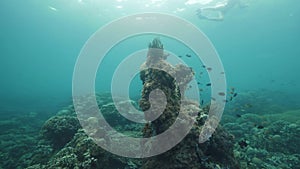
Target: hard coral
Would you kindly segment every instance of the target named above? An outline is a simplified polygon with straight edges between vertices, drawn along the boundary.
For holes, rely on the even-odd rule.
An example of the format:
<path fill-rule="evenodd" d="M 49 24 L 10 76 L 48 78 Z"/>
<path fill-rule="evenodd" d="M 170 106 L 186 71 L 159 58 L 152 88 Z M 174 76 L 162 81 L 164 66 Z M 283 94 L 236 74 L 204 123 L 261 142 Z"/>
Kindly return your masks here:
<path fill-rule="evenodd" d="M 151 109 L 156 106 L 152 106 L 161 102 L 160 96 L 156 99 L 152 100 L 150 105 L 149 94 L 158 89 L 164 92 L 167 102 L 167 103 L 163 112 L 158 118 L 146 124 L 143 131 L 144 137 L 151 137 L 164 132 L 172 125 L 178 116 L 179 110 L 183 115 L 194 114 L 199 114 L 189 134 L 177 145 L 170 150 L 157 156 L 148 158 L 144 160 L 143 169 L 161 168 L 166 169 L 176 169 L 189 168 L 193 169 L 200 168 L 211 169 L 225 167 L 237 169 L 239 166 L 235 160 L 233 154 L 233 137 L 224 130 L 219 127 L 209 141 L 202 144 L 199 144 L 198 140 L 200 132 L 207 117 L 208 111 L 204 111 L 200 109 L 198 104 L 185 98 L 184 92 L 187 88 L 188 83 L 192 80 L 194 74 L 191 68 L 181 64 L 179 65 L 173 66 L 166 61 L 163 52 L 163 45 L 157 37 L 149 45 L 149 49 L 146 62 L 141 67 L 140 77 L 143 82 L 142 97 L 139 104 L 142 110 L 144 111 L 148 110 L 151 105 Z M 148 115 L 145 111 L 145 117 L 147 120 Z M 180 119 L 183 121 L 186 119 Z"/>
<path fill-rule="evenodd" d="M 41 133 L 45 139 L 51 142 L 54 148 L 60 148 L 62 147 L 71 140 L 77 131 L 80 127 L 79 121 L 78 121 L 76 117 L 68 116 L 54 116 L 45 122 L 45 123 L 41 130 Z"/>

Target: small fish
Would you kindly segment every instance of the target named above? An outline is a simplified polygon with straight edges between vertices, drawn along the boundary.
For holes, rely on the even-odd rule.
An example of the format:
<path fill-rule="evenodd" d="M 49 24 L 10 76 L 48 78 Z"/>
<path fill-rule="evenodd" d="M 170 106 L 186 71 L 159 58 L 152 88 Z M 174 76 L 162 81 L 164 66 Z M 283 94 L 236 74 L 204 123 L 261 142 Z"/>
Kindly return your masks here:
<path fill-rule="evenodd" d="M 211 86 L 211 83 L 207 83 L 206 86 Z"/>
<path fill-rule="evenodd" d="M 225 72 L 221 72 L 220 74 L 225 74 Z"/>
<path fill-rule="evenodd" d="M 187 55 L 185 56 L 190 58 L 192 56 L 189 54 L 185 54 Z"/>
<path fill-rule="evenodd" d="M 51 6 L 48 6 L 49 9 L 55 11 L 59 11 L 57 9 Z"/>
<path fill-rule="evenodd" d="M 233 97 L 236 97 L 237 95 L 237 93 L 235 93 L 234 92 Z"/>
<path fill-rule="evenodd" d="M 240 118 L 242 115 L 238 114 L 236 114 L 236 117 Z"/>
<path fill-rule="evenodd" d="M 233 99 L 232 95 L 229 100 L 232 101 Z"/>
<path fill-rule="evenodd" d="M 215 101 L 217 100 L 213 97 L 211 97 L 211 100 Z"/>
<path fill-rule="evenodd" d="M 182 56 L 180 55 L 177 57 L 182 58 Z"/>
<path fill-rule="evenodd" d="M 200 88 L 199 91 L 202 92 L 204 90 Z"/>
<path fill-rule="evenodd" d="M 265 127 L 261 125 L 258 125 L 257 128 L 259 129 L 263 129 Z"/>
<path fill-rule="evenodd" d="M 236 89 L 233 87 L 231 87 L 231 90 L 234 91 Z"/>
<path fill-rule="evenodd" d="M 248 146 L 248 143 L 244 140 L 242 140 L 238 142 L 239 145 L 242 149 Z"/>
<path fill-rule="evenodd" d="M 201 100 L 201 105 L 203 105 L 204 101 L 205 100 Z"/>
<path fill-rule="evenodd" d="M 196 83 L 199 85 L 202 83 L 198 82 Z"/>
<path fill-rule="evenodd" d="M 226 93 L 222 92 L 217 93 L 221 96 L 225 96 L 225 94 Z"/>
<path fill-rule="evenodd" d="M 204 68 L 206 68 L 206 66 L 204 65 L 201 66 Z"/>
<path fill-rule="evenodd" d="M 224 103 L 230 102 L 226 99 L 222 101 L 226 102 Z"/>
<path fill-rule="evenodd" d="M 212 68 L 210 67 L 207 68 L 208 71 L 212 71 Z"/>

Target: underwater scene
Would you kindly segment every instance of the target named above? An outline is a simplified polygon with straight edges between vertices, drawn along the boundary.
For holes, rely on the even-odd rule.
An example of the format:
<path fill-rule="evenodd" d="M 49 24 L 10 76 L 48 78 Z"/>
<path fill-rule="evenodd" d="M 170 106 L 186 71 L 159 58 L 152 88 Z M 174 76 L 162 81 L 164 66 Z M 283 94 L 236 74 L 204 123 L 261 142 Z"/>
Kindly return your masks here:
<path fill-rule="evenodd" d="M 300 1 L 292 0 L 42 0 L 0 0 L 1 41 L 0 76 L 1 80 L 0 93 L 0 169 L 183 169 L 300 169 L 300 27 Z"/>

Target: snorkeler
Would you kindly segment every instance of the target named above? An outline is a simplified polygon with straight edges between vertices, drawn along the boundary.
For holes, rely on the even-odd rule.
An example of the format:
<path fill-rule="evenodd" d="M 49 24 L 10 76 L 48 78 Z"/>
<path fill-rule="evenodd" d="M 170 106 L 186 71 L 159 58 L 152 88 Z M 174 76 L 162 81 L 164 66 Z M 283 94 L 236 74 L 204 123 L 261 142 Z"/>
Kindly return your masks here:
<path fill-rule="evenodd" d="M 220 3 L 218 3 L 214 6 L 208 7 L 204 7 L 197 10 L 197 14 L 200 19 L 204 19 L 211 20 L 220 21 L 224 20 L 224 16 L 227 11 L 228 13 L 228 11 L 236 6 L 238 6 L 241 8 L 247 7 L 248 5 L 242 2 L 240 1 L 242 0 L 227 0 Z"/>

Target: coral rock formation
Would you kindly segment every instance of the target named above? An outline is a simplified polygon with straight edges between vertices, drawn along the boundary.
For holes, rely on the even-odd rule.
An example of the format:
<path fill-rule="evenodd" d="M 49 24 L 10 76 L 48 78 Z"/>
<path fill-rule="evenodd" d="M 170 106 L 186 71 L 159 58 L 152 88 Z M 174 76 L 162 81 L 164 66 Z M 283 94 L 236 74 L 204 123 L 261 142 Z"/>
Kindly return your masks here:
<path fill-rule="evenodd" d="M 149 48 L 146 62 L 141 67 L 140 77 L 143 82 L 142 98 L 139 103 L 142 110 L 146 111 L 151 108 L 153 110 L 149 113 L 155 113 L 156 108 L 155 104 L 158 104 L 162 101 L 160 96 L 155 100 L 148 99 L 151 94 L 151 92 L 157 89 L 161 90 L 165 95 L 167 103 L 163 112 L 158 118 L 146 124 L 143 131 L 145 137 L 150 137 L 161 133 L 168 129 L 174 122 L 178 116 L 178 112 L 181 111 L 185 114 L 196 113 L 197 117 L 190 133 L 177 145 L 170 150 L 160 155 L 148 158 L 145 159 L 142 168 L 145 169 L 159 168 L 164 169 L 173 169 L 192 168 L 190 169 L 203 168 L 207 169 L 214 168 L 239 168 L 239 166 L 235 160 L 233 154 L 233 136 L 228 133 L 219 127 L 217 129 L 213 136 L 206 142 L 202 144 L 198 144 L 198 137 L 207 115 L 208 110 L 201 110 L 198 104 L 190 100 L 185 99 L 184 92 L 187 88 L 187 84 L 193 79 L 193 71 L 188 67 L 181 64 L 173 66 L 166 61 L 166 55 L 164 55 L 164 50 L 163 45 L 159 39 L 155 38 L 149 45 Z M 149 112 L 145 112 L 146 121 Z M 183 104 L 182 108 L 180 109 L 181 104 Z"/>

